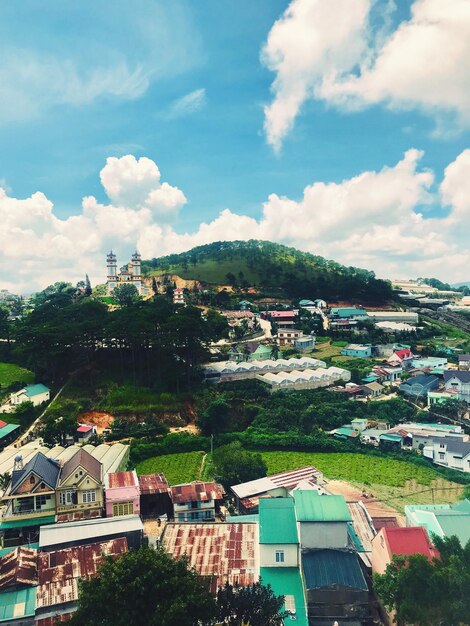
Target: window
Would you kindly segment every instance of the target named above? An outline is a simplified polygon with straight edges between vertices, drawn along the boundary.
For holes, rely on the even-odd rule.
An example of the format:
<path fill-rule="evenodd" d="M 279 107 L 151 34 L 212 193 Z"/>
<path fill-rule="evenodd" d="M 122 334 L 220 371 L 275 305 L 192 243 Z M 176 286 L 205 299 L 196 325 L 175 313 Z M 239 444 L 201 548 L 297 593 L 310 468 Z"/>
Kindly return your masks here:
<path fill-rule="evenodd" d="M 133 502 L 124 502 L 122 503 L 117 503 L 113 504 L 113 516 L 119 516 L 130 515 L 134 513 L 133 504 Z"/>
<path fill-rule="evenodd" d="M 92 503 L 96 501 L 96 491 L 94 490 L 88 490 L 83 492 L 82 497 L 82 502 L 85 503 Z"/>
<path fill-rule="evenodd" d="M 43 506 L 46 504 L 46 499 L 47 499 L 45 495 L 38 495 L 40 496 L 36 496 L 36 508 Z"/>
<path fill-rule="evenodd" d="M 440 460 L 444 460 L 445 456 L 445 453 L 439 453 L 439 456 Z"/>
<path fill-rule="evenodd" d="M 276 550 L 275 556 L 276 560 L 276 563 L 284 563 L 284 550 Z"/>
<path fill-rule="evenodd" d="M 62 505 L 70 505 L 74 503 L 74 493 L 76 493 L 72 490 L 68 490 L 60 492 L 59 499 L 59 503 Z"/>
<path fill-rule="evenodd" d="M 34 484 L 35 483 L 35 479 L 34 475 L 31 475 L 29 479 L 30 484 Z"/>

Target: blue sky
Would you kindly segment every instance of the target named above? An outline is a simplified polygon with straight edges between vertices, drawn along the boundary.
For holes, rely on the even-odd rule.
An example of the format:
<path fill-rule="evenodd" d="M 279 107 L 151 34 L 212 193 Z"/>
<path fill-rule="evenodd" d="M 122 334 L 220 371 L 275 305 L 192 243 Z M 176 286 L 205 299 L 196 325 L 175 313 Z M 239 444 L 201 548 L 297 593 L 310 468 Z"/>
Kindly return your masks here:
<path fill-rule="evenodd" d="M 347 0 L 242 1 L 171 2 L 103 0 L 95 3 L 47 0 L 0 4 L 0 186 L 4 188 L 3 208 L 9 215 L 9 229 L 3 234 L 11 244 L 21 229 L 20 240 L 3 250 L 0 286 L 32 290 L 60 278 L 74 280 L 86 272 L 99 281 L 102 255 L 111 244 L 124 257 L 137 245 L 145 257 L 180 250 L 211 240 L 255 237 L 273 239 L 352 264 L 368 267 L 383 276 L 437 275 L 448 280 L 468 280 L 468 239 L 461 234 L 469 226 L 470 208 L 462 199 L 470 170 L 466 76 L 454 58 L 455 72 L 428 61 L 436 42 L 462 40 L 462 46 L 469 46 L 470 20 L 467 0 L 455 0 L 455 24 L 435 6 L 435 0 L 399 1 L 357 0 L 357 15 L 346 15 Z M 143 194 L 109 195 L 112 176 L 135 189 L 142 179 L 146 192 L 165 181 L 181 195 L 168 199 L 146 203 Z M 115 161 L 108 170 L 108 187 L 99 180 L 107 158 L 133 156 L 137 161 Z M 157 165 L 162 177 L 140 172 L 138 158 L 146 157 Z M 424 24 L 432 16 L 440 32 L 429 33 Z M 93 196 L 94 209 L 83 210 L 82 198 Z M 102 223 L 121 223 L 115 233 Z M 396 205 L 396 221 L 388 218 Z M 337 41 L 331 31 L 344 32 Z M 297 231 L 290 226 L 298 218 Z"/>

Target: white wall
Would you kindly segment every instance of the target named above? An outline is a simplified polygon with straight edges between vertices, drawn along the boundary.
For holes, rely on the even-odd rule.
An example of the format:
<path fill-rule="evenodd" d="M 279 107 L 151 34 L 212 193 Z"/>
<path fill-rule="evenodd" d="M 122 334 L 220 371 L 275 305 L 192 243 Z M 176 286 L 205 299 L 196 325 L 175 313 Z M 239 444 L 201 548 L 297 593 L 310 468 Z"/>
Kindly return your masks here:
<path fill-rule="evenodd" d="M 299 550 L 298 544 L 259 544 L 260 554 L 260 567 L 297 567 L 299 562 L 298 554 Z M 276 550 L 284 550 L 284 562 L 280 563 L 276 562 Z"/>

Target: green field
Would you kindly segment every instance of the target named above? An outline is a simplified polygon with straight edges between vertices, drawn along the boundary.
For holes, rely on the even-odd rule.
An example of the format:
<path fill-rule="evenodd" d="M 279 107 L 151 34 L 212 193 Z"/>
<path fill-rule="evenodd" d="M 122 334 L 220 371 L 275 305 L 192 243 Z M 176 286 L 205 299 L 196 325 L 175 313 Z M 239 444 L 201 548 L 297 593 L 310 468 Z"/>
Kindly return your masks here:
<path fill-rule="evenodd" d="M 185 453 L 180 453 L 163 455 L 150 458 L 139 463 L 136 468 L 138 475 L 153 473 L 164 473 L 170 485 L 190 482 L 199 479 L 201 476 L 202 463 L 204 456 L 204 452 L 189 452 Z"/>
<path fill-rule="evenodd" d="M 15 364 L 7 363 L 0 363 L 0 387 L 6 388 L 14 382 L 20 382 L 29 384 L 34 382 L 34 373 Z"/>
<path fill-rule="evenodd" d="M 175 274 L 185 279 L 199 280 L 205 282 L 216 284 L 228 284 L 226 274 L 234 271 L 234 262 L 230 259 L 218 261 L 212 259 L 208 259 L 203 261 L 199 261 L 195 267 L 190 264 L 186 267 L 180 264 L 172 265 L 165 269 L 151 270 L 148 275 L 151 276 L 157 276 L 163 274 Z M 249 268 L 246 262 L 242 260 L 237 260 L 236 266 L 237 270 L 237 278 L 239 272 L 243 272 L 244 278 L 251 284 L 257 284 L 260 279 L 259 272 Z"/>
<path fill-rule="evenodd" d="M 377 498 L 400 510 L 407 504 L 421 504 L 434 502 L 441 503 L 454 501 L 459 498 L 463 490 L 462 486 L 444 479 L 432 468 L 420 467 L 410 462 L 355 453 L 314 453 L 292 452 L 263 452 L 262 455 L 268 466 L 268 475 L 309 465 L 313 465 L 322 471 L 326 478 L 346 481 L 360 488 L 364 487 Z"/>

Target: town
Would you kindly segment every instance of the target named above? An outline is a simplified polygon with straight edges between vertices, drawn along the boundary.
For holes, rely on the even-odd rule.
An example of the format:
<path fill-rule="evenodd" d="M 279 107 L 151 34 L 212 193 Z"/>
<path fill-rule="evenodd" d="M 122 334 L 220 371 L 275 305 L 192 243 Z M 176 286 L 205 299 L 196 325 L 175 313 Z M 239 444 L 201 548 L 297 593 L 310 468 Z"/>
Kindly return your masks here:
<path fill-rule="evenodd" d="M 107 254 L 106 282 L 92 289 L 89 278 L 75 286 L 61 282 L 25 299 L 2 291 L 0 465 L 2 500 L 0 568 L 0 624 L 46 626 L 80 617 L 86 602 L 84 580 L 96 580 L 110 556 L 114 562 L 143 549 L 185 562 L 206 583 L 209 596 L 220 599 L 228 584 L 235 595 L 260 583 L 278 600 L 274 614 L 286 624 L 390 624 L 402 605 L 382 592 L 394 567 L 405 559 L 412 571 L 426 563 L 430 576 L 439 576 L 442 556 L 470 542 L 470 333 L 466 332 L 468 296 L 457 290 L 430 288 L 426 282 L 389 283 L 386 294 L 362 303 L 350 296 L 348 302 L 317 291 L 292 298 L 228 272 L 223 284 L 203 280 L 198 269 L 220 249 L 213 245 L 201 250 L 192 271 L 185 257 L 143 262 L 138 252 L 118 273 L 115 253 Z M 236 244 L 245 257 L 264 248 L 262 243 Z M 462 322 L 455 327 L 446 319 L 450 314 Z"/>

